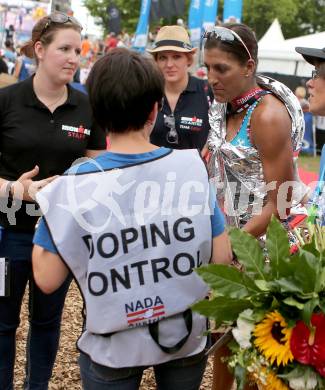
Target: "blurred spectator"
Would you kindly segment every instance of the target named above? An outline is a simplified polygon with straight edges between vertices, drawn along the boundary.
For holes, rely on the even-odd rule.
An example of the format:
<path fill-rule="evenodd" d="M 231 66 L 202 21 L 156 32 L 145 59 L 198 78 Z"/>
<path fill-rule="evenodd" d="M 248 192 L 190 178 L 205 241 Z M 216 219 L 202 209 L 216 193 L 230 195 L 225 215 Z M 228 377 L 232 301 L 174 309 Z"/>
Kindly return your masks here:
<path fill-rule="evenodd" d="M 35 73 L 36 66 L 34 60 L 24 55 L 22 55 L 17 58 L 13 74 L 18 80 L 18 81 L 22 81 L 26 79 Z"/>
<path fill-rule="evenodd" d="M 5 41 L 5 46 L 4 55 L 5 59 L 14 63 L 16 62 L 17 55 L 15 51 L 14 46 L 12 42 L 8 40 Z"/>
<path fill-rule="evenodd" d="M 3 55 L 5 61 L 6 61 L 8 68 L 8 73 L 11 74 L 12 74 L 16 62 L 17 56 L 12 42 L 8 40 L 6 40 L 5 43 L 5 49 Z"/>
<path fill-rule="evenodd" d="M 121 34 L 121 38 L 125 46 L 126 47 L 130 47 L 130 38 L 129 34 L 125 31 L 123 30 Z"/>
<path fill-rule="evenodd" d="M 116 34 L 113 32 L 111 32 L 111 33 L 107 35 L 105 46 L 105 52 L 106 54 L 109 50 L 117 47 L 118 39 L 117 41 Z"/>
<path fill-rule="evenodd" d="M 82 41 L 81 50 L 81 57 L 87 58 L 88 55 L 90 51 L 91 47 L 90 40 L 89 42 L 88 35 L 85 35 Z"/>
<path fill-rule="evenodd" d="M 13 43 L 14 41 L 15 29 L 13 25 L 12 24 L 8 26 L 10 27 L 8 28 L 6 28 L 5 31 L 6 35 L 5 36 L 5 40 L 7 41 L 11 41 Z"/>
<path fill-rule="evenodd" d="M 306 99 L 306 88 L 302 86 L 300 86 L 295 89 L 295 94 L 300 104 L 302 109 L 302 104 L 308 103 Z"/>
<path fill-rule="evenodd" d="M 126 48 L 126 46 L 123 41 L 122 36 L 120 33 L 117 37 L 117 47 L 120 48 Z"/>
<path fill-rule="evenodd" d="M 0 50 L 0 88 L 2 88 L 17 82 L 17 79 L 13 76 L 9 74 L 8 73 L 8 67 L 7 63 L 4 58 L 4 51 L 2 50 Z"/>
<path fill-rule="evenodd" d="M 303 142 L 302 147 L 302 152 L 310 154 L 314 154 L 314 145 L 313 118 L 313 114 L 309 110 L 309 103 L 306 97 L 306 88 L 303 86 L 298 86 L 295 90 L 295 95 L 298 99 L 304 115 L 305 129 Z"/>
<path fill-rule="evenodd" d="M 91 61 L 94 62 L 104 54 L 104 44 L 102 40 L 96 40 L 93 45 L 93 58 L 91 58 Z"/>
<path fill-rule="evenodd" d="M 201 79 L 206 80 L 207 80 L 207 72 L 206 67 L 203 66 L 199 68 L 196 71 L 195 76 Z"/>

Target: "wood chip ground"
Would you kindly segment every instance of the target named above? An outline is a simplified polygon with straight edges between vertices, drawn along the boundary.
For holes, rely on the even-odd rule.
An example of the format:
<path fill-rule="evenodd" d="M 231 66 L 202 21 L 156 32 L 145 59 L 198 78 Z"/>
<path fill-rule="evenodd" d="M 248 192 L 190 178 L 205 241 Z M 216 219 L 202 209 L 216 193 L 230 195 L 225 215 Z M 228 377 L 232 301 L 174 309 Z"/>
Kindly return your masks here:
<path fill-rule="evenodd" d="M 80 333 L 82 320 L 81 315 L 82 301 L 78 290 L 74 282 L 72 283 L 66 301 L 62 322 L 60 345 L 55 366 L 49 388 L 49 390 L 81 390 L 79 371 L 77 363 L 78 353 L 76 349 L 76 341 Z M 25 363 L 25 348 L 27 332 L 28 319 L 27 298 L 27 293 L 23 302 L 21 314 L 21 324 L 17 332 L 17 349 L 15 371 L 15 390 L 21 390 L 23 387 L 23 383 Z M 149 369 L 145 371 L 141 385 L 140 390 L 152 390 L 156 389 L 153 372 Z M 212 381 L 212 363 L 210 358 L 200 390 L 210 390 Z"/>

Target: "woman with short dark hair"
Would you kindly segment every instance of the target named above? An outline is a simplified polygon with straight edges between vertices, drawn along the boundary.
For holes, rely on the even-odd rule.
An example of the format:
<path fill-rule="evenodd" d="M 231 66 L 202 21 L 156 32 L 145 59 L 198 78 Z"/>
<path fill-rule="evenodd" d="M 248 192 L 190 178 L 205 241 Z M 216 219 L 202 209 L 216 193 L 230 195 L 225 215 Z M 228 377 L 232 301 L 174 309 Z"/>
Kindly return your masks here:
<path fill-rule="evenodd" d="M 82 383 L 85 390 L 119 389 L 124 390 L 138 389 L 144 369 L 153 365 L 158 388 L 164 390 L 199 390 L 207 359 L 204 351 L 207 346 L 206 319 L 190 310 L 190 305 L 207 294 L 206 286 L 192 268 L 208 262 L 230 263 L 231 252 L 227 234 L 224 230 L 223 219 L 213 197 L 209 208 L 209 184 L 206 168 L 197 150 L 174 150 L 153 145 L 149 140 L 163 97 L 163 77 L 153 61 L 127 49 L 112 49 L 108 54 L 95 63 L 87 81 L 90 99 L 96 121 L 110 133 L 111 149 L 92 161 L 75 166 L 53 184 L 49 192 L 42 192 L 38 199 L 42 209 L 47 210 L 35 236 L 33 258 L 35 280 L 43 291 L 50 293 L 62 284 L 70 270 L 77 281 L 84 298 L 86 318 L 82 334 L 78 342 Z"/>

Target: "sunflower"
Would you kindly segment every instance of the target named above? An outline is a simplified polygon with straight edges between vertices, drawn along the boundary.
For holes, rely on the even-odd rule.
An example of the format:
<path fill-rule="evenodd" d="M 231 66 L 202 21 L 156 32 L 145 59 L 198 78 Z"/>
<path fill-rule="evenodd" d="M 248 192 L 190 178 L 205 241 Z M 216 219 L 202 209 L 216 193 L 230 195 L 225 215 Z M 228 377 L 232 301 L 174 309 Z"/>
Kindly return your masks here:
<path fill-rule="evenodd" d="M 276 376 L 275 372 L 268 368 L 264 366 L 261 366 L 258 371 L 253 372 L 249 374 L 249 378 L 250 382 L 248 383 L 255 383 L 257 384 L 259 389 L 262 390 L 288 390 L 290 389 L 281 379 Z"/>
<path fill-rule="evenodd" d="M 274 372 L 270 371 L 267 372 L 266 384 L 263 384 L 259 383 L 259 388 L 262 390 L 289 390 L 289 387 L 280 379 L 276 376 Z"/>
<path fill-rule="evenodd" d="M 281 364 L 286 365 L 294 359 L 290 347 L 290 340 L 292 329 L 287 327 L 287 324 L 281 314 L 275 311 L 266 315 L 262 322 L 256 325 L 253 333 L 255 337 L 254 343 L 266 358 L 269 359 L 272 364 L 276 361 L 278 366 Z"/>

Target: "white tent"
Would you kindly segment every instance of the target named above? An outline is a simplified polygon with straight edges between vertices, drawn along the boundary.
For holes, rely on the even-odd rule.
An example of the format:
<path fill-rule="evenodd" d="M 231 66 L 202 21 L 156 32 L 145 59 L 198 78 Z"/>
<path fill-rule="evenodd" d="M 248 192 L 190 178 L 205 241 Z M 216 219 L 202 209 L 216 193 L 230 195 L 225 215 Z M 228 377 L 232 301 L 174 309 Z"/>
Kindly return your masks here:
<path fill-rule="evenodd" d="M 304 77 L 310 77 L 313 67 L 305 61 L 301 55 L 295 52 L 295 47 L 300 46 L 304 47 L 323 48 L 325 45 L 325 31 L 323 32 L 313 34 L 284 40 L 279 22 L 276 19 L 259 42 L 259 53 L 258 57 L 259 61 L 258 68 L 258 72 L 273 72 L 282 74 L 293 75 Z"/>
<path fill-rule="evenodd" d="M 281 27 L 279 22 L 277 18 L 274 20 L 269 28 L 263 36 L 258 42 L 259 50 L 263 50 L 273 46 L 276 41 L 276 45 L 277 44 L 284 41 L 285 39 L 283 35 Z"/>

